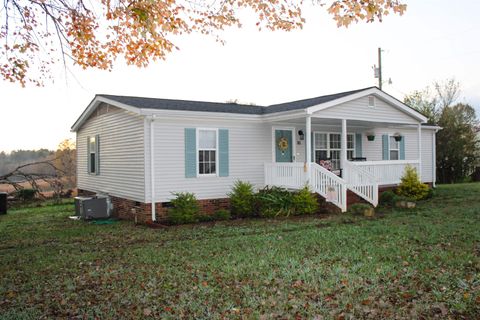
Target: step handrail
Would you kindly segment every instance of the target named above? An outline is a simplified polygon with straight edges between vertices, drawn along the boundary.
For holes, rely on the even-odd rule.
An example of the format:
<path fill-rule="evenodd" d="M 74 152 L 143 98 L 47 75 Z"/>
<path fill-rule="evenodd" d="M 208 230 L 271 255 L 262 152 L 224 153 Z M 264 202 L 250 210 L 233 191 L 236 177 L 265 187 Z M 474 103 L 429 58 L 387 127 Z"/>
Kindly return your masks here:
<path fill-rule="evenodd" d="M 360 167 L 347 161 L 345 164 L 345 179 L 347 182 L 347 186 L 350 190 L 370 203 L 376 207 L 378 204 L 378 184 L 377 180 L 374 175 Z"/>
<path fill-rule="evenodd" d="M 341 209 L 342 212 L 345 212 L 347 208 L 347 185 L 345 180 L 339 177 L 330 171 L 316 163 L 310 163 L 310 175 L 309 184 L 313 191 L 319 194 L 324 197 L 327 201 L 332 203 Z"/>

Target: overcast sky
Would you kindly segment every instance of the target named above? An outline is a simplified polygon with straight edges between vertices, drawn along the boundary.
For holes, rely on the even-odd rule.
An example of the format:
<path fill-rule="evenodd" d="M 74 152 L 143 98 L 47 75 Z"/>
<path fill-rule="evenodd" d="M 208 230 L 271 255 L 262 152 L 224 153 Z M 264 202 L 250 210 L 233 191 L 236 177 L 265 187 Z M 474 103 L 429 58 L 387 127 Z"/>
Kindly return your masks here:
<path fill-rule="evenodd" d="M 416 89 L 421 89 L 435 81 L 455 77 L 462 85 L 462 101 L 474 105 L 480 116 L 480 19 L 476 16 L 480 10 L 480 0 L 425 0 L 421 1 L 407 0 L 408 8 L 404 17 L 388 16 L 383 23 L 353 25 L 347 29 L 338 29 L 332 18 L 320 7 L 305 11 L 307 22 L 303 30 L 291 32 L 259 32 L 252 26 L 228 29 L 221 34 L 227 43 L 223 46 L 209 37 L 194 35 L 184 36 L 176 42 L 181 49 L 169 55 L 166 61 L 154 63 L 143 70 L 117 63 L 113 72 L 90 70 L 86 71 L 71 67 L 67 77 L 61 69 L 55 73 L 56 82 L 43 88 L 24 87 L 0 81 L 0 91 L 2 111 L 0 118 L 0 150 L 55 148 L 62 139 L 75 136 L 68 131 L 79 115 L 97 93 L 195 100 L 221 101 L 236 99 L 242 102 L 264 105 L 312 97 L 376 85 L 372 68 L 377 61 L 377 47 L 385 49 L 383 56 L 384 79 L 392 78 L 393 84 L 384 86 L 384 90 L 398 98 Z"/>

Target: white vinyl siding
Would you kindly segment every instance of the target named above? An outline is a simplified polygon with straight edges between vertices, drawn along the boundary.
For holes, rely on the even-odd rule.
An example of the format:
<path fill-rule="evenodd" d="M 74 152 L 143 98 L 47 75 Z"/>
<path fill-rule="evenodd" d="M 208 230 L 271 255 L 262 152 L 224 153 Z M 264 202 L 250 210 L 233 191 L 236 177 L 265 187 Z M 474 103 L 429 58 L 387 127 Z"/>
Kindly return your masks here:
<path fill-rule="evenodd" d="M 264 162 L 272 162 L 272 125 L 263 123 L 243 121 L 213 120 L 208 121 L 200 120 L 164 120 L 159 118 L 155 120 L 154 129 L 155 163 L 155 184 L 156 202 L 163 202 L 168 201 L 173 197 L 171 192 L 193 192 L 198 199 L 207 199 L 226 198 L 236 180 L 248 181 L 258 188 L 264 187 Z M 216 175 L 207 176 L 197 179 L 185 178 L 185 171 L 184 132 L 185 128 L 224 128 L 229 130 L 229 177 L 220 177 Z M 146 149 L 146 168 L 150 167 L 149 149 Z M 151 192 L 147 183 L 147 202 L 150 202 Z M 149 169 L 146 173 L 146 180 L 150 181 Z M 146 131 L 149 131 L 150 123 L 146 123 Z M 147 134 L 147 144 L 149 139 Z"/>
<path fill-rule="evenodd" d="M 321 118 L 330 118 L 339 119 L 356 120 L 371 121 L 391 123 L 396 123 L 414 124 L 419 123 L 409 115 L 404 112 L 385 102 L 379 98 L 375 96 L 375 107 L 369 107 L 369 98 L 368 96 L 330 107 L 324 110 L 318 111 L 312 114 Z"/>
<path fill-rule="evenodd" d="M 77 168 L 78 188 L 95 192 L 106 193 L 118 197 L 145 202 L 144 159 L 144 118 L 118 108 L 103 106 L 100 112 L 86 121 L 77 133 Z M 87 168 L 87 137 L 95 137 L 97 134 L 100 138 L 99 146 L 100 166 L 100 175 L 89 174 Z"/>

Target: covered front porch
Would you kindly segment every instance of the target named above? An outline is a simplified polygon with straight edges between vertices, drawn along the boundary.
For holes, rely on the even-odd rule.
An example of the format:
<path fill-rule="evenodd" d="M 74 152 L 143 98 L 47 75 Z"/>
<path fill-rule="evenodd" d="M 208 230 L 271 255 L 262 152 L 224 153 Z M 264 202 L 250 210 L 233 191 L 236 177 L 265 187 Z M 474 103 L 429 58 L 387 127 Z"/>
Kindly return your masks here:
<path fill-rule="evenodd" d="M 399 183 L 406 166 L 413 166 L 422 177 L 422 129 L 420 123 L 403 123 L 399 121 L 383 121 L 325 118 L 313 113 L 300 118 L 276 121 L 272 123 L 272 161 L 264 164 L 265 185 L 278 186 L 294 189 L 309 185 L 311 189 L 339 207 L 342 211 L 346 211 L 347 190 L 350 190 L 375 206 L 378 204 L 378 186 L 391 186 Z"/>

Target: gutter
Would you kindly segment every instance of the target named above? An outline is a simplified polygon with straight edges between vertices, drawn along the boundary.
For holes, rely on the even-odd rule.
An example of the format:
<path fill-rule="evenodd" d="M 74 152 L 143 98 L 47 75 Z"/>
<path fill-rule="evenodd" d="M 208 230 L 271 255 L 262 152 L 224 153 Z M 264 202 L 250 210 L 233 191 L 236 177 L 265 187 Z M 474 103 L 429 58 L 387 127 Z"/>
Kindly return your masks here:
<path fill-rule="evenodd" d="M 437 126 L 434 128 L 434 133 L 432 136 L 433 143 L 432 146 L 432 164 L 433 168 L 432 173 L 433 177 L 432 186 L 434 188 L 436 188 L 436 175 L 437 177 L 436 168 L 436 133 L 443 128 Z"/>

